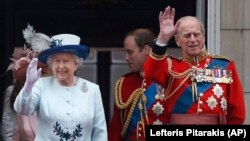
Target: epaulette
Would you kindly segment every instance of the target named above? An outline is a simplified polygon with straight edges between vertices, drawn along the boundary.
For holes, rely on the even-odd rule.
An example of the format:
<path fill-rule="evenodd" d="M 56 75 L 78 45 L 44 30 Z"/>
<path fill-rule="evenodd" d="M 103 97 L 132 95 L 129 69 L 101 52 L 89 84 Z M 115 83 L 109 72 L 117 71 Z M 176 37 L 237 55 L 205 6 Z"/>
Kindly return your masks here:
<path fill-rule="evenodd" d="M 120 84 L 120 81 L 130 74 L 131 73 L 127 73 L 125 74 L 124 74 L 121 76 L 116 80 L 116 84 Z"/>
<path fill-rule="evenodd" d="M 219 59 L 223 59 L 228 61 L 231 62 L 232 60 L 225 56 L 221 55 L 211 55 L 212 58 Z"/>
<path fill-rule="evenodd" d="M 184 58 L 180 57 L 179 57 L 167 54 L 167 56 L 165 57 L 177 60 L 182 60 Z"/>
<path fill-rule="evenodd" d="M 120 83 L 121 79 L 125 79 L 123 78 L 126 77 L 130 75 L 131 75 L 132 72 L 128 72 L 130 73 L 126 73 L 119 77 L 116 81 L 116 83 Z"/>
<path fill-rule="evenodd" d="M 134 74 L 134 72 L 128 72 L 130 73 L 126 73 L 121 76 L 124 77 Z"/>

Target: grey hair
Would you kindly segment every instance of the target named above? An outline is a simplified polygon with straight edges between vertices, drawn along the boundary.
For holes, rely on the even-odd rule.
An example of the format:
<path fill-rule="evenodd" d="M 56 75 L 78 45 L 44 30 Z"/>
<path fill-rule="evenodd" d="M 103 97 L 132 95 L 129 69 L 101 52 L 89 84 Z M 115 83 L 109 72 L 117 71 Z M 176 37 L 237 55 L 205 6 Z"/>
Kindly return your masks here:
<path fill-rule="evenodd" d="M 83 65 L 83 58 L 81 58 L 74 54 L 72 54 L 72 55 L 75 60 L 77 67 L 78 68 Z M 51 68 L 52 68 L 52 59 L 53 55 L 49 55 L 51 56 L 48 56 L 47 63 L 48 67 Z"/>
<path fill-rule="evenodd" d="M 205 27 L 203 23 L 199 18 L 192 16 L 185 16 L 181 18 L 176 22 L 178 22 L 188 20 L 194 20 L 198 22 L 199 23 L 202 34 L 205 36 L 205 31 L 206 33 L 205 28 Z M 180 32 L 178 27 L 177 32 L 177 34 Z"/>

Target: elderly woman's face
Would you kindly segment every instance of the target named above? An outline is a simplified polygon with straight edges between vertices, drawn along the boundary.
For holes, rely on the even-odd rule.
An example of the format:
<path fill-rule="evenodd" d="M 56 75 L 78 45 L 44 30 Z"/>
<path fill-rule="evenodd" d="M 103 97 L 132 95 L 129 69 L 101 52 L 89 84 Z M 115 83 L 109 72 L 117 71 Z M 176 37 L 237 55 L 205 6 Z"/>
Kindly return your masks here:
<path fill-rule="evenodd" d="M 68 85 L 72 85 L 70 84 L 74 82 L 74 76 L 76 69 L 77 71 L 77 66 L 75 57 L 72 54 L 68 53 L 57 53 L 51 57 L 51 65 L 54 76 L 58 79 L 61 84 Z"/>

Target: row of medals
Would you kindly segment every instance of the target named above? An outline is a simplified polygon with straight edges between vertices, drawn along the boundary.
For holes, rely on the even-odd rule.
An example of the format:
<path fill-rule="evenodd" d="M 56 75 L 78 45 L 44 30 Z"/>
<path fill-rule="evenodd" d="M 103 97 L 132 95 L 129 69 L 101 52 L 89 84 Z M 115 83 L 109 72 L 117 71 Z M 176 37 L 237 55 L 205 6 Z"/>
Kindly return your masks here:
<path fill-rule="evenodd" d="M 229 70 L 216 68 L 214 69 L 203 69 L 195 67 L 193 68 L 192 77 L 197 81 L 195 82 L 200 82 L 217 83 L 224 83 L 228 84 L 233 82 L 232 77 L 232 72 Z M 158 116 L 157 117 L 163 113 L 164 109 L 163 105 L 158 101 L 154 104 L 152 109 L 154 114 Z M 164 88 L 160 87 L 162 86 L 157 85 L 157 93 L 155 97 L 155 99 L 163 101 L 165 98 Z M 159 125 L 163 124 L 162 121 L 158 120 L 160 119 L 158 118 L 152 123 L 155 125 Z"/>

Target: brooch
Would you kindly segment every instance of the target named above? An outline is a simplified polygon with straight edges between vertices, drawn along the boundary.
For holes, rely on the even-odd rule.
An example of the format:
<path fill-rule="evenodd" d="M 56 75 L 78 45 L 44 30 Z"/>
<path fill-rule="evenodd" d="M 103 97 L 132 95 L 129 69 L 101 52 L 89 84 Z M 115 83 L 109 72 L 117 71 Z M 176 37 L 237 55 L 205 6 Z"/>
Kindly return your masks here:
<path fill-rule="evenodd" d="M 88 89 L 86 82 L 83 82 L 82 87 L 81 88 L 84 93 L 85 93 L 89 90 Z"/>
<path fill-rule="evenodd" d="M 222 87 L 218 84 L 216 84 L 213 89 L 214 90 L 212 90 L 217 97 L 218 98 L 220 98 L 222 95 L 224 91 L 223 91 Z"/>
<path fill-rule="evenodd" d="M 212 96 L 210 97 L 209 97 L 207 101 L 206 101 L 211 110 L 212 110 L 216 107 L 218 103 L 216 99 Z"/>

